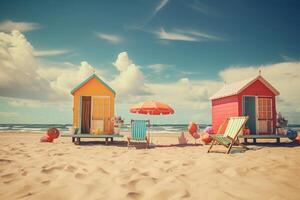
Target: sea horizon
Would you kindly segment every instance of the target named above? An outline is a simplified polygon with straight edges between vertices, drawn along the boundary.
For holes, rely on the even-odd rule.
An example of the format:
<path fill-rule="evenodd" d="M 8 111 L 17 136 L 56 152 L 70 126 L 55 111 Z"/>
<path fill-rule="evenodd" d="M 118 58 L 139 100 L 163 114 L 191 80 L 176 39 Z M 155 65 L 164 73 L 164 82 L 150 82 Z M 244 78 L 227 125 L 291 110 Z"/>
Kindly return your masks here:
<path fill-rule="evenodd" d="M 20 124 L 15 124 L 11 123 L 9 124 L 0 124 L 0 133 L 3 132 L 29 132 L 44 133 L 49 128 L 57 128 L 59 129 L 61 133 L 66 133 L 70 132 L 73 126 L 72 124 L 55 124 L 51 123 L 47 124 L 32 124 L 28 123 Z M 152 124 L 151 127 L 152 132 L 159 133 L 174 133 L 174 134 L 183 132 L 187 132 L 188 123 L 185 124 L 181 123 L 177 123 L 179 124 L 172 123 L 174 124 Z M 127 124 L 122 125 L 121 132 L 129 132 L 130 128 L 130 124 L 125 123 Z M 299 130 L 300 128 L 300 124 L 289 124 L 286 129 L 295 129 Z M 204 130 L 207 126 L 211 126 L 211 124 L 205 124 L 202 123 L 198 124 L 200 131 Z"/>

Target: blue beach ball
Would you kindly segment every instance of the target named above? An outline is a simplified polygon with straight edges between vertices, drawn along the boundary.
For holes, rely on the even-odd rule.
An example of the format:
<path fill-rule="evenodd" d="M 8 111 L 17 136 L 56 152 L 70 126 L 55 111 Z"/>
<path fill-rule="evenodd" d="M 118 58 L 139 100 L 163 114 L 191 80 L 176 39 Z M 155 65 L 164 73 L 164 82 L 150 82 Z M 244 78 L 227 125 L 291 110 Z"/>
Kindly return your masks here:
<path fill-rule="evenodd" d="M 288 129 L 287 134 L 286 134 L 289 139 L 291 140 L 295 140 L 295 139 L 297 136 L 297 131 L 292 129 Z"/>

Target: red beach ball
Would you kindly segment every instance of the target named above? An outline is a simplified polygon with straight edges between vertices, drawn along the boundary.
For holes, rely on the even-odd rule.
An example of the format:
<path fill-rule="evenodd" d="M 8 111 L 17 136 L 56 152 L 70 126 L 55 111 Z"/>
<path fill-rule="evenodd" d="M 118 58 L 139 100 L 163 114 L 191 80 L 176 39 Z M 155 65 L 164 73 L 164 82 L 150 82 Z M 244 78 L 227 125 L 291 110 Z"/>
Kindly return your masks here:
<path fill-rule="evenodd" d="M 210 143 L 212 139 L 211 139 L 209 134 L 207 133 L 203 133 L 201 136 L 201 141 L 205 143 L 203 144 L 209 144 Z"/>
<path fill-rule="evenodd" d="M 47 134 L 43 136 L 40 140 L 40 142 L 53 142 L 53 138 L 49 137 Z"/>
<path fill-rule="evenodd" d="M 188 131 L 193 137 L 193 134 L 197 132 L 198 128 L 197 124 L 193 122 L 190 122 L 188 127 Z"/>
<path fill-rule="evenodd" d="M 300 135 L 299 133 L 295 139 L 295 140 L 299 145 L 300 143 Z"/>
<path fill-rule="evenodd" d="M 58 129 L 56 128 L 50 128 L 47 130 L 47 134 L 50 138 L 55 139 L 59 137 L 60 133 Z"/>

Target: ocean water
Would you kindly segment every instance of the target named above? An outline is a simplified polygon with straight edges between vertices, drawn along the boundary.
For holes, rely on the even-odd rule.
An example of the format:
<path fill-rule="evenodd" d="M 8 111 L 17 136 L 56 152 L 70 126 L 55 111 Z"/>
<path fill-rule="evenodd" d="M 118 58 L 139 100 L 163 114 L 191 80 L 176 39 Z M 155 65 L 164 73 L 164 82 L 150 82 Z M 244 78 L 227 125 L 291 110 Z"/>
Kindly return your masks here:
<path fill-rule="evenodd" d="M 61 133 L 68 133 L 72 127 L 72 124 L 0 124 L 0 133 L 3 132 L 29 132 L 44 133 L 46 132 L 48 128 L 54 127 L 59 129 Z M 187 130 L 188 124 L 155 124 L 151 126 L 151 132 L 160 133 L 174 133 L 187 132 Z M 124 124 L 121 129 L 121 133 L 124 132 L 129 132 L 130 130 L 130 125 L 128 124 Z M 296 124 L 292 124 L 287 127 L 290 128 L 300 130 L 300 125 Z M 199 127 L 200 131 L 204 129 L 208 126 L 211 126 L 208 124 L 200 124 Z"/>
<path fill-rule="evenodd" d="M 0 124 L 0 133 L 3 132 L 35 132 L 39 133 L 40 132 L 42 133 L 46 132 L 48 128 L 54 127 L 59 129 L 61 133 L 68 133 L 72 127 L 72 124 Z M 155 125 L 151 125 L 151 132 L 160 133 L 179 133 L 182 131 L 187 131 L 188 124 L 153 124 Z M 121 129 L 121 133 L 124 132 L 129 132 L 130 130 L 130 125 L 128 124 L 124 124 Z M 204 124 L 200 124 L 200 129 L 203 129 L 209 125 Z"/>

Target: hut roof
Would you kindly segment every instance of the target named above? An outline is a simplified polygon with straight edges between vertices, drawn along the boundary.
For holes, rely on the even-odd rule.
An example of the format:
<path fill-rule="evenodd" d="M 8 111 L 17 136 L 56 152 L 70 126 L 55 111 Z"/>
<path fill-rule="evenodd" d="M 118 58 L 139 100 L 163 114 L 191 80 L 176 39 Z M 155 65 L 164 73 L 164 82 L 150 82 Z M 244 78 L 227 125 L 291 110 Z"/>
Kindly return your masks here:
<path fill-rule="evenodd" d="M 71 89 L 71 94 L 73 94 L 79 89 L 82 87 L 91 80 L 91 79 L 96 78 L 96 80 L 97 80 L 107 87 L 109 90 L 115 94 L 117 93 L 108 85 L 101 79 L 95 74 L 93 74 L 84 81 L 78 85 L 72 90 Z"/>
<path fill-rule="evenodd" d="M 261 81 L 264 85 L 272 91 L 276 96 L 279 95 L 279 92 L 265 79 L 260 75 L 258 75 L 258 76 L 243 80 L 229 84 L 227 84 L 210 98 L 211 100 L 229 96 L 238 94 L 241 92 L 257 80 Z"/>

